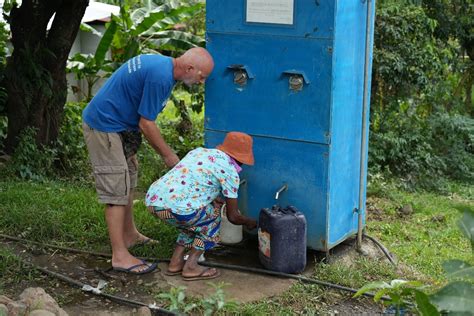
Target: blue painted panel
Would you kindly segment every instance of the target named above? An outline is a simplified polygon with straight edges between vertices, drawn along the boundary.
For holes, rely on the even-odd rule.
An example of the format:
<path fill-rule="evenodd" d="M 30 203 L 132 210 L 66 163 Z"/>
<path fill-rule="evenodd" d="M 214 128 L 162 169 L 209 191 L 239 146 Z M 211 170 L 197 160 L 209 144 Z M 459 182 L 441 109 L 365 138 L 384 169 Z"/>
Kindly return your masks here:
<path fill-rule="evenodd" d="M 334 22 L 335 0 L 295 0 L 293 25 L 272 24 L 262 23 L 246 23 L 246 8 L 247 0 L 206 0 L 207 22 L 206 26 L 208 32 L 219 32 L 228 33 L 276 35 L 296 37 L 315 38 L 332 38 L 334 30 Z"/>
<path fill-rule="evenodd" d="M 206 82 L 206 116 L 205 125 L 207 129 L 214 130 L 228 131 L 237 129 L 255 135 L 267 136 L 320 143 L 330 143 L 329 124 L 331 90 L 332 42 L 327 40 L 290 39 L 278 37 L 216 34 L 208 32 L 208 48 L 215 59 L 215 69 Z M 234 84 L 234 72 L 227 67 L 234 64 L 242 64 L 249 68 L 254 76 L 244 87 Z M 289 89 L 289 75 L 283 73 L 289 70 L 304 71 L 309 84 L 305 84 L 302 91 L 294 92 Z"/>
<path fill-rule="evenodd" d="M 239 208 L 245 213 L 257 219 L 260 208 L 275 205 L 274 194 L 285 183 L 290 188 L 281 194 L 280 205 L 294 204 L 306 215 L 308 222 L 308 247 L 319 250 L 330 249 L 357 231 L 357 215 L 354 210 L 359 204 L 359 178 L 361 162 L 361 137 L 367 3 L 372 6 L 371 37 L 372 42 L 375 1 L 361 0 L 295 0 L 294 26 L 245 22 L 245 0 L 207 0 L 207 46 L 215 58 L 216 66 L 206 85 L 206 114 L 205 119 L 206 141 L 210 147 L 222 142 L 226 131 L 238 130 L 254 135 L 256 160 L 256 166 L 245 169 L 241 176 L 249 182 L 240 188 Z M 227 67 L 237 64 L 243 65 L 252 77 L 245 86 L 237 86 L 233 81 L 233 71 Z M 303 72 L 306 84 L 301 92 L 290 92 L 288 85 L 288 75 Z M 363 158 L 364 170 L 362 180 L 363 198 L 365 202 L 366 171 L 367 161 Z M 368 79 L 370 79 L 372 51 L 370 51 Z"/>
<path fill-rule="evenodd" d="M 359 196 L 362 126 L 362 118 L 364 83 L 365 51 L 367 12 L 367 2 L 355 1 L 340 1 L 337 6 L 336 21 L 335 45 L 334 50 L 333 81 L 332 128 L 332 143 L 330 156 L 329 171 L 331 182 L 330 196 L 331 206 L 329 225 L 329 244 L 334 245 L 343 240 L 348 236 L 357 232 L 358 220 L 358 214 L 353 211 L 359 207 Z M 366 185 L 364 175 L 363 186 Z M 352 33 L 350 37 L 344 35 Z"/>
<path fill-rule="evenodd" d="M 270 207 L 278 203 L 283 206 L 293 205 L 306 215 L 308 226 L 308 248 L 325 250 L 326 239 L 327 203 L 327 184 L 328 146 L 324 145 L 284 140 L 278 140 L 262 137 L 254 137 L 254 144 L 255 166 L 245 166 L 240 176 L 247 181 L 239 190 L 239 208 L 245 214 L 257 219 L 260 210 L 265 207 Z M 206 147 L 214 147 L 222 142 L 225 136 L 225 132 L 206 131 Z M 279 188 L 286 184 L 288 185 L 288 190 L 281 193 L 279 201 L 275 201 L 275 195 Z"/>

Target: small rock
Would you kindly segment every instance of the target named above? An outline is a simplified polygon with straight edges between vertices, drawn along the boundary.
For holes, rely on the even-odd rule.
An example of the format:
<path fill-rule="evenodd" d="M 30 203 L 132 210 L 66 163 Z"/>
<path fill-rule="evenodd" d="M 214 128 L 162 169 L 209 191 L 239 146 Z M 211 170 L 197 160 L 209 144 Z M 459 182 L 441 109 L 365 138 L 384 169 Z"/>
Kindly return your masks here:
<path fill-rule="evenodd" d="M 136 314 L 133 315 L 140 316 L 150 316 L 152 315 L 151 311 L 148 307 L 144 306 L 139 309 L 138 310 Z"/>
<path fill-rule="evenodd" d="M 26 288 L 20 296 L 20 301 L 28 306 L 30 310 L 34 310 L 39 309 L 46 310 L 51 312 L 58 316 L 67 316 L 68 314 L 61 308 L 59 306 L 55 300 L 41 288 Z"/>
<path fill-rule="evenodd" d="M 13 301 L 14 302 L 10 302 L 7 306 L 8 311 L 8 315 L 15 315 L 13 316 L 19 315 L 23 315 L 25 314 L 28 306 L 21 302 L 17 302 Z"/>
<path fill-rule="evenodd" d="M 413 207 L 409 204 L 407 204 L 402 207 L 401 207 L 397 210 L 399 214 L 403 216 L 407 216 L 413 214 Z"/>
<path fill-rule="evenodd" d="M 8 313 L 8 309 L 6 305 L 2 304 L 0 304 L 0 315 L 7 315 Z"/>
<path fill-rule="evenodd" d="M 146 283 L 143 285 L 146 287 L 153 287 L 155 286 L 160 282 L 156 281 L 152 281 L 154 282 Z"/>
<path fill-rule="evenodd" d="M 446 216 L 442 214 L 437 214 L 439 215 L 434 215 L 431 219 L 432 222 L 442 223 L 446 222 Z"/>
<path fill-rule="evenodd" d="M 55 314 L 49 311 L 45 310 L 42 310 L 38 309 L 40 310 L 35 310 L 29 313 L 29 316 L 55 316 Z"/>
<path fill-rule="evenodd" d="M 141 279 L 140 278 L 137 282 L 137 285 L 142 285 L 143 284 L 143 280 Z"/>
<path fill-rule="evenodd" d="M 0 304 L 8 305 L 11 302 L 13 302 L 13 300 L 4 295 L 0 295 Z"/>

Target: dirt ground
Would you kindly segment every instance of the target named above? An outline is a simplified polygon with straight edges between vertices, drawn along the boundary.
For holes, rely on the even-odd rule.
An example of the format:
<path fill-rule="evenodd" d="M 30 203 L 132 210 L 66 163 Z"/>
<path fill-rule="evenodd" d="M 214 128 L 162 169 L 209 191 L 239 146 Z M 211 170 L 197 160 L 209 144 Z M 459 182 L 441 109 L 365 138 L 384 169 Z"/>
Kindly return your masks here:
<path fill-rule="evenodd" d="M 159 299 L 153 296 L 158 290 L 169 291 L 172 287 L 185 286 L 187 296 L 198 296 L 213 290 L 207 281 L 186 282 L 179 276 L 167 276 L 163 273 L 167 266 L 167 262 L 160 262 L 158 270 L 152 273 L 140 276 L 134 276 L 113 272 L 105 272 L 110 266 L 109 259 L 89 255 L 69 253 L 52 249 L 44 249 L 29 245 L 4 240 L 0 240 L 0 247 L 7 247 L 25 259 L 38 266 L 60 273 L 80 282 L 95 287 L 102 280 L 108 281 L 104 292 L 144 303 L 161 305 Z M 86 293 L 50 276 L 43 275 L 37 280 L 20 282 L 8 289 L 6 295 L 13 297 L 21 293 L 24 288 L 37 286 L 42 287 L 57 300 L 61 307 L 71 315 L 133 315 L 137 308 L 125 306 L 91 294 Z M 211 281 L 216 283 L 223 282 L 230 284 L 224 288 L 227 298 L 243 303 L 253 302 L 280 295 L 291 287 L 295 280 L 274 277 L 225 269 L 220 269 L 222 275 L 217 279 Z M 216 250 L 206 254 L 206 261 L 258 268 L 262 268 L 258 260 L 258 251 L 248 251 L 249 247 L 221 247 Z M 329 308 L 332 314 L 377 314 L 381 312 L 380 307 L 367 300 L 362 301 L 350 299 L 346 296 Z M 333 251 L 334 259 L 341 260 L 350 260 L 352 254 L 349 246 L 342 245 Z M 311 275 L 314 268 L 314 263 L 321 254 L 313 253 L 308 253 L 308 263 L 305 271 L 305 275 Z"/>

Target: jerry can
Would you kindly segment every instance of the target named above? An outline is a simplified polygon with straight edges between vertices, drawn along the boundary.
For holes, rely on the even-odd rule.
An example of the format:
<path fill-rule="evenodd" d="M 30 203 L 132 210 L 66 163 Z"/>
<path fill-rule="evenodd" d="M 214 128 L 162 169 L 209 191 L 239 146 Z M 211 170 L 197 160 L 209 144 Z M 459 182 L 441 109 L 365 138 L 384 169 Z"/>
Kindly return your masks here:
<path fill-rule="evenodd" d="M 264 208 L 260 211 L 258 229 L 259 259 L 263 266 L 270 270 L 287 273 L 299 273 L 303 271 L 306 265 L 306 219 L 303 213 L 299 212 L 295 207 L 291 206 L 284 208 L 278 206 L 274 206 L 270 209 Z"/>

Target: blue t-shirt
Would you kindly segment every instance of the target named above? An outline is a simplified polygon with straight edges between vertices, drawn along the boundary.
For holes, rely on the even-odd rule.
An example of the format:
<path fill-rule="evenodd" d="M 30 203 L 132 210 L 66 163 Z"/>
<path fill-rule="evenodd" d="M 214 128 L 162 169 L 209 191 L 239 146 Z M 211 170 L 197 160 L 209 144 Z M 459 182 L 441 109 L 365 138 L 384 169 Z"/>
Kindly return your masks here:
<path fill-rule="evenodd" d="M 116 70 L 83 111 L 83 121 L 92 128 L 104 132 L 119 132 L 127 130 L 138 130 L 139 117 L 154 121 L 165 105 L 170 95 L 175 83 L 173 76 L 173 63 L 170 57 L 159 55 L 140 55 L 131 59 Z"/>

